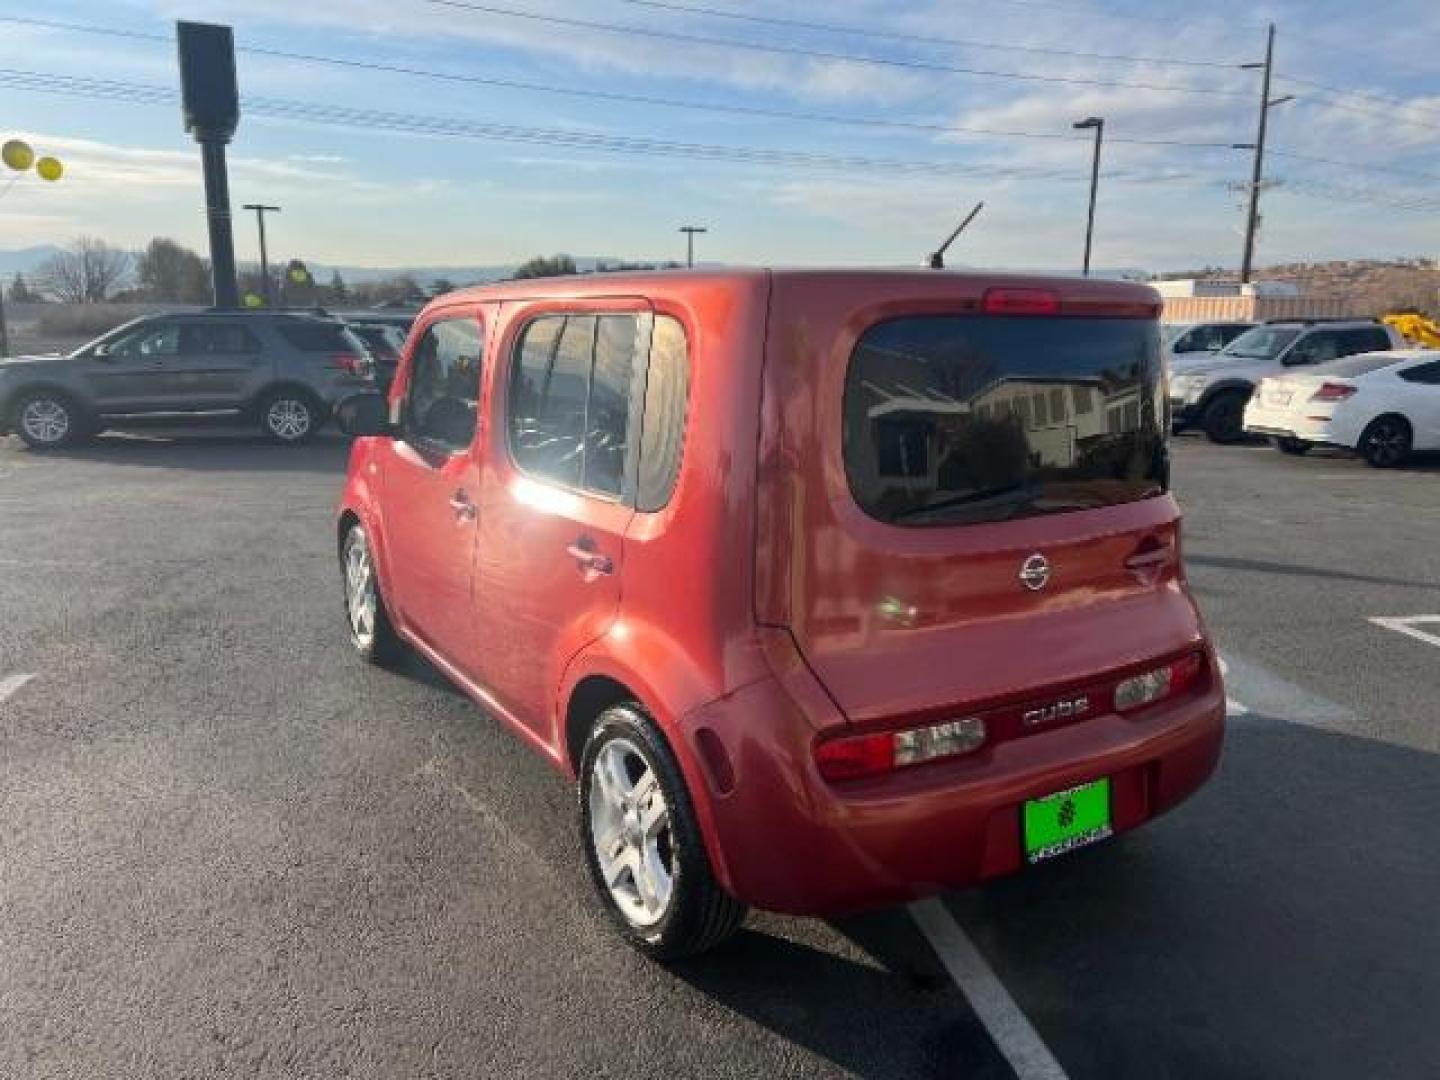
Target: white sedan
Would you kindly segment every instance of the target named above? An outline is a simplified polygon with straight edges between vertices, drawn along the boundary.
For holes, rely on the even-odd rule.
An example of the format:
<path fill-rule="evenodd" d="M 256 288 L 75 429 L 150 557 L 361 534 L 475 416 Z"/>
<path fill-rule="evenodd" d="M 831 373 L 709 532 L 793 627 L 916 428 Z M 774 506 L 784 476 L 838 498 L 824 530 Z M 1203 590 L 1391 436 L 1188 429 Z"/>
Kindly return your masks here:
<path fill-rule="evenodd" d="M 1413 451 L 1440 450 L 1440 353 L 1424 349 L 1355 355 L 1289 374 L 1262 379 L 1244 411 L 1244 428 L 1248 433 L 1269 436 L 1284 453 L 1303 454 L 1313 445 L 1337 446 L 1357 451 L 1372 466 L 1383 468 L 1401 465 Z"/>

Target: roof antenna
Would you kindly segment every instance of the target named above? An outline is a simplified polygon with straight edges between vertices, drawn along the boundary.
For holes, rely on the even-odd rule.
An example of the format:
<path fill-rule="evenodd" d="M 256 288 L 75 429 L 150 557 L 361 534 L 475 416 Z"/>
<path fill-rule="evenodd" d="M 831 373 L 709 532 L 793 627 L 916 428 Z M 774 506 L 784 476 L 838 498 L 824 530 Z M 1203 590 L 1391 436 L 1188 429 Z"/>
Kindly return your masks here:
<path fill-rule="evenodd" d="M 978 214 L 985 205 L 983 200 L 977 204 L 937 250 L 929 257 L 929 264 L 931 269 L 945 269 L 944 257 L 946 252 L 960 234 Z"/>

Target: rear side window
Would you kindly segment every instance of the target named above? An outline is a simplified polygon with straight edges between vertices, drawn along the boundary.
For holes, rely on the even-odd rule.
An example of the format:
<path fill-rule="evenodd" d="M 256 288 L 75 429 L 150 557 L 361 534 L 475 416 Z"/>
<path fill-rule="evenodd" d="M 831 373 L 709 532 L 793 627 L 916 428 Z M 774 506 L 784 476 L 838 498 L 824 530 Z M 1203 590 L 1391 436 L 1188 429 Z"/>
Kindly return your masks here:
<path fill-rule="evenodd" d="M 1158 326 L 1148 320 L 947 316 L 898 319 L 873 326 L 858 342 L 849 364 L 844 402 L 843 453 L 850 489 L 862 509 L 881 521 L 906 525 L 948 525 L 992 522 L 1125 503 L 1161 493 L 1167 480 L 1164 429 L 1159 400 L 1160 362 Z"/>
<path fill-rule="evenodd" d="M 1400 377 L 1406 381 L 1425 385 L 1440 386 L 1440 360 L 1416 366 L 1400 372 Z"/>
<path fill-rule="evenodd" d="M 512 455 L 519 469 L 542 479 L 609 497 L 622 495 L 630 446 L 630 416 L 640 322 L 635 314 L 608 315 L 560 315 L 539 317 L 524 329 L 513 358 L 508 398 L 508 420 Z"/>
<path fill-rule="evenodd" d="M 329 322 L 291 319 L 277 323 L 277 329 L 282 338 L 293 347 L 306 352 L 333 353 L 356 352 L 357 341 L 343 325 Z"/>
<path fill-rule="evenodd" d="M 221 322 L 206 322 L 182 325 L 180 335 L 180 352 L 187 354 L 216 355 L 232 355 L 256 353 L 260 351 L 259 345 L 245 327 L 237 323 Z"/>
<path fill-rule="evenodd" d="M 688 344 L 683 326 L 673 318 L 662 315 L 656 317 L 647 373 L 636 509 L 647 512 L 659 510 L 668 504 L 677 480 L 683 450 L 689 377 Z"/>
<path fill-rule="evenodd" d="M 1347 330 L 1342 333 L 1342 350 L 1345 355 L 1363 352 L 1385 351 L 1391 349 L 1391 342 L 1384 329 L 1378 327 Z"/>

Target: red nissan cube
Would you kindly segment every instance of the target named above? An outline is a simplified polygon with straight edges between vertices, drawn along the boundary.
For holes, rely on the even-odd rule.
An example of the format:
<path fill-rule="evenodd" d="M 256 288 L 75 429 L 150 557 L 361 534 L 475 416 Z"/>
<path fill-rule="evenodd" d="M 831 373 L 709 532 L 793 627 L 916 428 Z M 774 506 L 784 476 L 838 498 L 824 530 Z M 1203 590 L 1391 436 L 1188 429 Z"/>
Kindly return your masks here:
<path fill-rule="evenodd" d="M 1155 292 L 1126 283 L 925 271 L 738 270 L 596 275 L 510 283 L 452 293 L 430 304 L 414 326 L 388 399 L 359 394 L 338 409 L 354 443 L 337 533 L 350 636 L 361 657 L 380 663 L 413 648 L 578 784 L 580 835 L 597 892 L 625 934 L 650 956 L 669 959 L 709 948 L 738 928 L 747 906 L 812 915 L 840 914 L 981 882 L 1132 828 L 1178 804 L 1212 774 L 1223 742 L 1224 698 L 1217 661 L 1182 571 L 1178 505 L 1168 491 L 1166 403 Z"/>

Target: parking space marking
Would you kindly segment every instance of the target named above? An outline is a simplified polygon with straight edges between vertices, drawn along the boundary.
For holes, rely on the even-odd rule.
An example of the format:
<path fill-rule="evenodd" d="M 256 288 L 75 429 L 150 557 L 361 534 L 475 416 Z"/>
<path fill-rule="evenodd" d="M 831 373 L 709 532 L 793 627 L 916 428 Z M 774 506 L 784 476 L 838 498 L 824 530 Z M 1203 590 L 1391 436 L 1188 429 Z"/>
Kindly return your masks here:
<path fill-rule="evenodd" d="M 26 673 L 10 676 L 0 681 L 0 703 L 4 703 L 30 681 L 37 677 L 35 673 Z"/>
<path fill-rule="evenodd" d="M 1231 652 L 1227 654 L 1225 667 L 1227 691 L 1233 691 L 1233 696 L 1227 699 L 1227 706 L 1236 705 L 1240 711 L 1230 708 L 1230 715 L 1235 716 L 1253 713 L 1265 717 L 1331 730 L 1354 730 L 1358 722 L 1355 713 L 1345 706 L 1310 691 L 1275 674 L 1263 666 Z"/>
<path fill-rule="evenodd" d="M 1232 716 L 1244 715 L 1248 713 L 1248 708 L 1236 699 L 1227 695 L 1226 700 L 1227 715 Z M 1229 671 L 1229 664 L 1224 657 L 1220 655 L 1219 660 L 1220 672 L 1223 680 L 1228 675 Z"/>
<path fill-rule="evenodd" d="M 911 903 L 909 912 L 1005 1058 L 1020 1080 L 1066 1080 L 1066 1074 L 1017 1004 L 949 911 L 938 898 Z"/>
<path fill-rule="evenodd" d="M 1400 617 L 1371 617 L 1368 621 L 1378 626 L 1388 629 L 1440 648 L 1440 615 L 1431 614 Z M 1435 628 L 1430 631 L 1418 629 L 1418 625 L 1430 625 Z"/>

